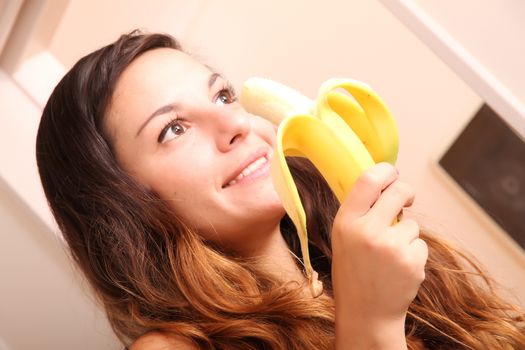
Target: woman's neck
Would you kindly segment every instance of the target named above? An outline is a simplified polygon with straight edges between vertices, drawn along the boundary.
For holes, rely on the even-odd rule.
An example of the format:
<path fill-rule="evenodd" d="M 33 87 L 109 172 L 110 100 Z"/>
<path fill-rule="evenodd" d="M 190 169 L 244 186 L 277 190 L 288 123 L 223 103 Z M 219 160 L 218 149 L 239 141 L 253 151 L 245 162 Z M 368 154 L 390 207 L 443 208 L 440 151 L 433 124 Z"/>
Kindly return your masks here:
<path fill-rule="evenodd" d="M 259 266 L 267 272 L 284 282 L 289 282 L 293 281 L 302 284 L 306 279 L 303 273 L 298 266 L 296 258 L 293 253 L 289 250 L 288 246 L 281 233 L 278 225 L 257 248 L 247 253 L 247 256 L 257 259 Z"/>

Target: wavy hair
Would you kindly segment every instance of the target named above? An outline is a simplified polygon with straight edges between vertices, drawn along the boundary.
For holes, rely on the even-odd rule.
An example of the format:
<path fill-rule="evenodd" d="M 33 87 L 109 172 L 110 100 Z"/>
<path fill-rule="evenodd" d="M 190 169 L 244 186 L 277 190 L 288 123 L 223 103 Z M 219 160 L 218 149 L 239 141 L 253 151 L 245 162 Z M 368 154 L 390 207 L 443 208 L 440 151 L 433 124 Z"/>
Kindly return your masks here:
<path fill-rule="evenodd" d="M 163 47 L 182 50 L 178 42 L 169 35 L 134 32 L 120 37 L 117 41 L 82 58 L 60 81 L 46 104 L 38 130 L 36 150 L 39 173 L 49 205 L 69 248 L 71 256 L 86 278 L 104 308 L 112 328 L 124 344 L 129 344 L 145 333 L 154 330 L 186 338 L 202 349 L 332 349 L 334 345 L 334 306 L 332 298 L 307 299 L 293 283 L 284 284 L 260 269 L 255 261 L 229 255 L 204 240 L 177 218 L 167 204 L 121 169 L 115 158 L 110 141 L 103 128 L 103 119 L 120 75 L 132 61 L 146 51 Z M 450 245 L 429 234 L 421 233 L 429 247 L 426 278 L 409 310 L 405 326 L 409 349 L 525 349 L 524 313 L 495 294 L 490 280 L 473 261 Z M 313 267 L 320 273 L 327 295 L 331 296 L 331 263 L 330 230 L 339 204 L 322 177 L 307 160 L 294 158 L 289 161 L 307 213 Z M 291 251 L 300 257 L 299 243 L 292 222 L 285 216 L 281 222 L 281 229 Z"/>

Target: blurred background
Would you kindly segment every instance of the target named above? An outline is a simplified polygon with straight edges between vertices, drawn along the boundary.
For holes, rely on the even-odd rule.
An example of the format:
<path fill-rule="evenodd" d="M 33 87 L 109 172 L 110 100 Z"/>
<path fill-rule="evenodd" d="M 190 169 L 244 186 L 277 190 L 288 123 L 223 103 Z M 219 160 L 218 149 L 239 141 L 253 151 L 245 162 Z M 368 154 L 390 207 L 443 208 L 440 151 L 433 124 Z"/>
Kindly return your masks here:
<path fill-rule="evenodd" d="M 348 77 L 367 82 L 386 101 L 398 122 L 401 141 L 398 166 L 402 178 L 414 186 L 417 194 L 414 206 L 408 214 L 417 218 L 423 226 L 451 239 L 474 255 L 501 286 L 502 292 L 519 304 L 525 305 L 525 252 L 498 223 L 438 163 L 484 102 L 491 105 L 520 140 L 522 149 L 525 130 L 525 68 L 522 63 L 525 56 L 524 3 L 519 0 L 449 1 L 427 0 L 414 1 L 332 0 L 321 1 L 164 0 L 92 1 L 70 0 L 0 0 L 0 350 L 51 349 L 121 349 L 83 279 L 71 264 L 42 194 L 34 153 L 35 138 L 42 107 L 57 81 L 80 57 L 116 39 L 121 34 L 136 28 L 169 33 L 177 37 L 196 58 L 222 72 L 238 87 L 251 75 L 276 79 L 314 98 L 318 86 L 329 77 Z M 513 198 L 523 205 L 524 178 L 513 177 Z M 488 161 L 482 168 L 492 169 Z"/>

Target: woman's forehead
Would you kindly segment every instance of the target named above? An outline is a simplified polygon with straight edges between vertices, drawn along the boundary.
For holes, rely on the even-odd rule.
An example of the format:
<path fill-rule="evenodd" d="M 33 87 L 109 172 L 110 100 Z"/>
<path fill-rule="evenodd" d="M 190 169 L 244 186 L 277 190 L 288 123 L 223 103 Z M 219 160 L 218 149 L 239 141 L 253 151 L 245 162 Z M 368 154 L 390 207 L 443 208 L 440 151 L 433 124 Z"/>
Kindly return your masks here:
<path fill-rule="evenodd" d="M 206 88 L 210 70 L 205 66 L 184 52 L 168 48 L 161 48 L 146 52 L 133 61 L 123 72 L 117 83 L 113 94 L 110 108 L 127 109 L 131 106 L 147 111 L 158 107 L 158 103 L 164 103 L 178 95 L 185 90 Z"/>
<path fill-rule="evenodd" d="M 146 52 L 134 60 L 123 72 L 117 84 L 117 89 L 144 89 L 151 88 L 157 85 L 180 83 L 187 83 L 192 82 L 197 83 L 201 80 L 205 81 L 210 73 L 209 69 L 186 53 L 178 50 L 167 48 L 160 48 Z"/>

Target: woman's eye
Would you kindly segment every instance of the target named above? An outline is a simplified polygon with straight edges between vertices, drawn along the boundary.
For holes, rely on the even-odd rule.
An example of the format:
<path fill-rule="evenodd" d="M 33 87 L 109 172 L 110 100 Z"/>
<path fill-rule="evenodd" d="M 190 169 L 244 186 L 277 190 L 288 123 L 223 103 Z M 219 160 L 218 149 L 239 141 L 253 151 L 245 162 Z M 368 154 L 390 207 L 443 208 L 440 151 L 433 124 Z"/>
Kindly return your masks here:
<path fill-rule="evenodd" d="M 225 88 L 220 91 L 217 95 L 215 102 L 220 105 L 223 105 L 230 104 L 236 101 L 237 99 L 232 89 Z"/>
<path fill-rule="evenodd" d="M 163 129 L 160 134 L 158 138 L 158 142 L 160 143 L 164 143 L 176 138 L 183 134 L 186 130 L 186 127 L 181 124 L 179 120 L 175 119 L 175 120 L 169 122 Z"/>

